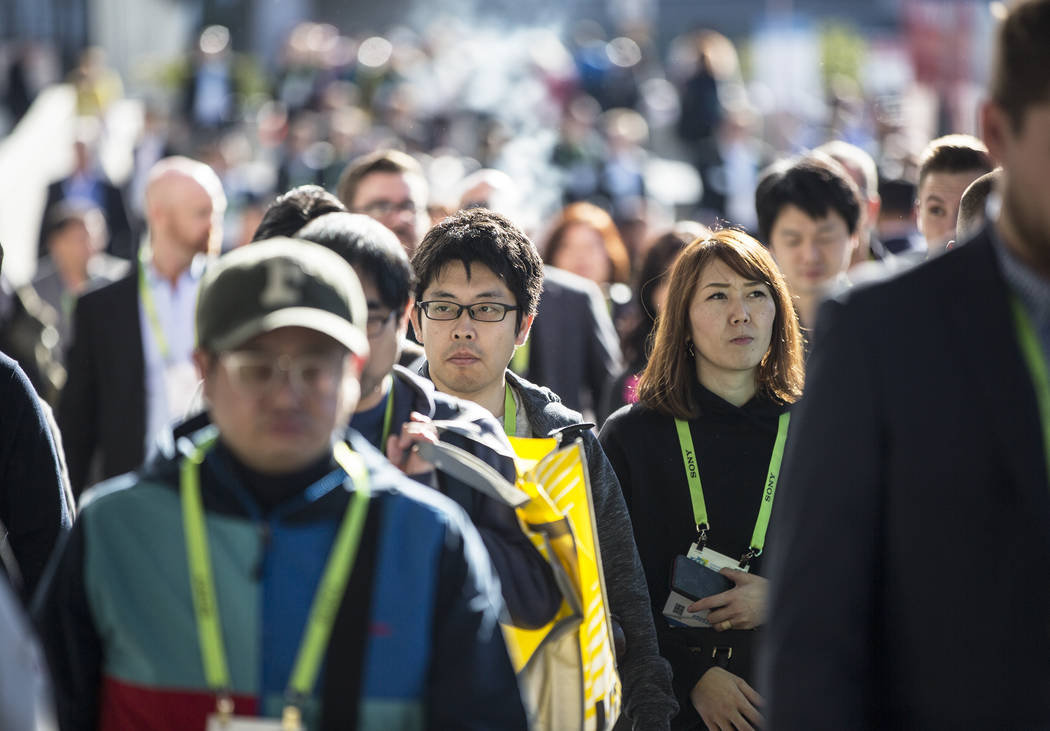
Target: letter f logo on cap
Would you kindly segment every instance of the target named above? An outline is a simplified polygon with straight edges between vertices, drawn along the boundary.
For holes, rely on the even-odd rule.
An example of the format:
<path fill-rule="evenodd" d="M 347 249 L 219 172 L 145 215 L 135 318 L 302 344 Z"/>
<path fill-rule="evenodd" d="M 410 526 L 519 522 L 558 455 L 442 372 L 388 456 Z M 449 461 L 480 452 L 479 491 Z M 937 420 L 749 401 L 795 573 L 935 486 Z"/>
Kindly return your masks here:
<path fill-rule="evenodd" d="M 267 262 L 267 283 L 260 295 L 260 304 L 267 308 L 275 308 L 298 304 L 300 300 L 300 286 L 307 275 L 300 267 L 293 262 L 286 259 L 273 259 Z"/>

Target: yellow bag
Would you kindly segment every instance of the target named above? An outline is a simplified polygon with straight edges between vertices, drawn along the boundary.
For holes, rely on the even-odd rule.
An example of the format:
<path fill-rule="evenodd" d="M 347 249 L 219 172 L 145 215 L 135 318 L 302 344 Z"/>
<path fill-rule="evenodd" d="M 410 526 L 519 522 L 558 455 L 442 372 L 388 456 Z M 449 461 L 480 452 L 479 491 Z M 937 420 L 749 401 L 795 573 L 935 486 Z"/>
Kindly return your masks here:
<path fill-rule="evenodd" d="M 504 624 L 503 630 L 520 685 L 531 728 L 554 731 L 611 729 L 620 715 L 621 687 L 616 667 L 612 631 L 585 454 L 581 438 L 560 446 L 555 439 L 509 438 L 516 454 L 518 476 L 515 487 L 530 499 L 516 509 L 522 529 L 550 564 L 565 600 L 550 624 L 532 631 Z"/>

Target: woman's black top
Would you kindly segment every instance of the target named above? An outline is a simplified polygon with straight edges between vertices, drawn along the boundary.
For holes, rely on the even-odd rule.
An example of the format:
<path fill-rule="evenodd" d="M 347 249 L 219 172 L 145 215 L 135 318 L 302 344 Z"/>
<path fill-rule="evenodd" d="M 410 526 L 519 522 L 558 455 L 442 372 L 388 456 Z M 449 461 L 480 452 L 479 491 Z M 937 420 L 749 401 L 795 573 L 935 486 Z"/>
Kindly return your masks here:
<path fill-rule="evenodd" d="M 655 412 L 639 403 L 619 410 L 604 423 L 599 439 L 619 479 L 632 520 L 634 534 L 648 584 L 661 652 L 673 668 L 675 691 L 682 710 L 671 726 L 678 730 L 704 727 L 689 699 L 689 693 L 704 672 L 716 663 L 752 683 L 752 654 L 756 631 L 672 628 L 661 613 L 669 593 L 671 568 L 675 555 L 685 554 L 696 539 L 696 526 L 683 461 L 673 417 Z M 733 405 L 696 383 L 694 396 L 701 413 L 690 424 L 710 525 L 707 547 L 731 557 L 740 557 L 749 548 L 760 505 L 781 413 L 787 409 L 758 395 L 741 408 Z M 762 575 L 762 557 L 752 560 L 750 572 Z"/>

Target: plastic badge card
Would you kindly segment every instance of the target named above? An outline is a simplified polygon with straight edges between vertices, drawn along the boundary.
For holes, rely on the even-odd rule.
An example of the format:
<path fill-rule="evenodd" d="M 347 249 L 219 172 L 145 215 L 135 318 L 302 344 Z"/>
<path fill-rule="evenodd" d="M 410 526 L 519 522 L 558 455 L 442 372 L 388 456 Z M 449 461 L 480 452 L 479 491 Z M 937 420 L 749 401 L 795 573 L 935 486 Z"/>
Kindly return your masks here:
<path fill-rule="evenodd" d="M 672 626 L 707 628 L 711 626 L 706 618 L 710 610 L 704 610 L 694 613 L 687 612 L 686 608 L 697 600 L 679 591 L 672 590 L 662 611 L 663 615 Z M 725 568 L 739 569 L 739 560 L 729 557 L 705 547 L 702 551 L 697 545 L 692 544 L 686 557 L 713 571 L 718 572 Z M 732 587 L 730 582 L 727 588 Z"/>

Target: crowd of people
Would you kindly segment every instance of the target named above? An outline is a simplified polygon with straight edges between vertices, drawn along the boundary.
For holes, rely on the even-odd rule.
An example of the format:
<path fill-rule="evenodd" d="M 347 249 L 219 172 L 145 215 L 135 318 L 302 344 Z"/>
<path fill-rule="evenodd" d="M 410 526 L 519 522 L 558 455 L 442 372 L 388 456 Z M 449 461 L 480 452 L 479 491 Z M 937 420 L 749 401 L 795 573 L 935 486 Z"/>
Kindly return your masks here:
<path fill-rule="evenodd" d="M 643 37 L 607 39 L 582 26 L 568 45 L 542 34 L 526 59 L 508 51 L 491 57 L 497 82 L 521 63 L 512 91 L 454 74 L 446 37 L 349 38 L 314 22 L 293 31 L 270 92 L 251 60 L 234 53 L 227 28 L 206 28 L 190 61 L 172 72 L 180 112 L 165 119 L 151 106 L 122 185 L 97 164 L 109 106 L 124 92 L 94 51 L 71 78 L 78 96 L 73 171 L 48 187 L 32 283 L 3 289 L 0 323 L 0 645 L 0 728 L 96 729 L 277 728 L 557 728 L 557 663 L 540 691 L 519 665 L 509 628 L 540 631 L 562 618 L 572 588 L 552 547 L 559 534 L 523 519 L 522 504 L 477 483 L 515 483 L 517 439 L 553 437 L 580 447 L 606 624 L 620 689 L 594 700 L 581 729 L 1037 728 L 1050 726 L 1050 589 L 1039 578 L 1050 565 L 1050 99 L 1050 0 L 1018 0 L 1000 20 L 980 138 L 957 133 L 931 139 L 917 158 L 913 183 L 885 176 L 885 159 L 834 135 L 815 148 L 742 162 L 730 144 L 748 115 L 726 90 L 738 82 L 731 45 L 715 33 L 696 35 L 694 66 L 680 77 L 677 137 L 696 169 L 697 197 L 685 210 L 652 194 L 650 131 L 662 114 L 650 47 Z M 461 455 L 458 469 L 434 457 L 439 443 Z"/>

